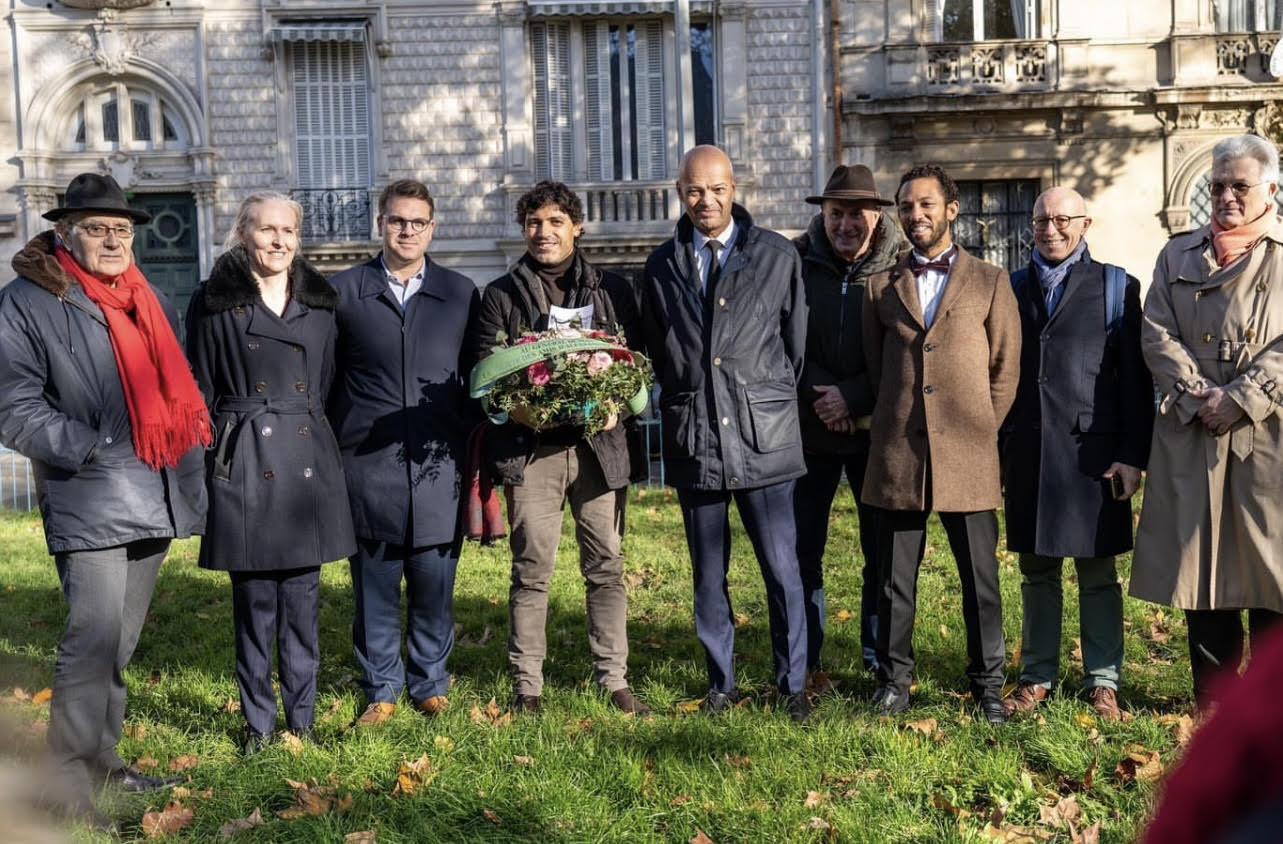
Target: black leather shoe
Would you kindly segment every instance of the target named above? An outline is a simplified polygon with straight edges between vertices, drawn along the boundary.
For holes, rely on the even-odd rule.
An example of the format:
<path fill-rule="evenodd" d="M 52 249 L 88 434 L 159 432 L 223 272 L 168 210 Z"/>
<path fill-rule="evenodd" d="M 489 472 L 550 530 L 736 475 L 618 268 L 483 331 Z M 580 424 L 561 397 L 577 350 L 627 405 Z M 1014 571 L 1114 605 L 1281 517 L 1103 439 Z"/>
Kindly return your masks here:
<path fill-rule="evenodd" d="M 513 701 L 512 710 L 517 713 L 539 713 L 541 706 L 541 696 L 537 695 L 516 694 Z"/>
<path fill-rule="evenodd" d="M 889 685 L 885 685 L 877 688 L 871 700 L 877 715 L 890 717 L 902 713 L 908 709 L 910 704 L 910 695 L 906 692 L 902 692 Z"/>
<path fill-rule="evenodd" d="M 253 729 L 246 727 L 243 732 L 241 746 L 242 755 L 246 757 L 252 756 L 264 750 L 275 741 L 275 735 L 260 733 Z"/>
<path fill-rule="evenodd" d="M 987 722 L 994 725 L 1005 724 L 1008 720 L 1008 715 L 1005 707 L 998 693 L 987 693 L 978 701 L 978 706 Z"/>
<path fill-rule="evenodd" d="M 725 712 L 732 708 L 735 702 L 731 694 L 710 690 L 700 705 L 700 711 L 708 715 L 717 715 Z"/>
<path fill-rule="evenodd" d="M 155 777 L 144 774 L 135 767 L 130 766 L 109 770 L 106 775 L 106 783 L 121 791 L 132 793 L 143 793 L 161 790 L 181 784 L 185 781 L 185 777 Z"/>
<path fill-rule="evenodd" d="M 812 713 L 812 707 L 805 692 L 800 692 L 784 696 L 784 708 L 790 717 L 795 723 L 802 724 L 808 721 Z"/>

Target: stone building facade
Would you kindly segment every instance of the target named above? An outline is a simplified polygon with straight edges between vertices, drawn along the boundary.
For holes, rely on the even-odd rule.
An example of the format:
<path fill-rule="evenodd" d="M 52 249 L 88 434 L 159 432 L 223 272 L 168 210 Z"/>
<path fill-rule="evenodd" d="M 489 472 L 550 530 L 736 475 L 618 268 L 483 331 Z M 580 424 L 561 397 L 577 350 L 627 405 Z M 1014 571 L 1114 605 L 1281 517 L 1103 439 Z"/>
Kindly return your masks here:
<path fill-rule="evenodd" d="M 1283 19 L 1280 0 L 921 0 L 843 0 L 839 3 L 841 147 L 847 161 L 867 163 L 890 188 L 908 163 L 925 160 L 941 161 L 963 184 L 963 214 L 956 231 L 962 243 L 1011 269 L 1027 261 L 1031 240 L 1028 213 L 1039 190 L 1058 184 L 1073 186 L 1086 197 L 1095 222 L 1087 237 L 1097 258 L 1121 264 L 1147 283 L 1158 252 L 1170 235 L 1208 221 L 1207 182 L 1211 146 L 1222 136 L 1250 131 L 1268 134 L 1278 125 L 1281 85 L 1267 70 Z"/>
<path fill-rule="evenodd" d="M 15 0 L 0 53 L 0 147 L 11 151 L 0 163 L 0 260 L 7 260 L 29 237 L 49 226 L 39 215 L 53 206 L 72 175 L 85 169 L 112 173 L 157 218 L 139 238 L 135 248 L 148 275 L 181 302 L 212 265 L 241 198 L 260 188 L 292 193 L 306 207 L 305 246 L 308 255 L 330 272 L 364 259 L 376 249 L 373 203 L 383 185 L 402 177 L 421 178 L 435 193 L 439 223 L 431 253 L 481 283 L 500 275 L 523 248 L 513 213 L 516 198 L 541 177 L 565 180 L 583 195 L 590 213 L 583 245 L 601 261 L 630 269 L 671 232 L 680 210 L 673 184 L 681 151 L 699 141 L 717 141 L 732 153 L 744 199 L 763 225 L 796 230 L 808 216 L 802 199 L 824 178 L 830 157 L 823 4 L 814 0 L 431 0 L 248 2 L 241 0 Z"/>

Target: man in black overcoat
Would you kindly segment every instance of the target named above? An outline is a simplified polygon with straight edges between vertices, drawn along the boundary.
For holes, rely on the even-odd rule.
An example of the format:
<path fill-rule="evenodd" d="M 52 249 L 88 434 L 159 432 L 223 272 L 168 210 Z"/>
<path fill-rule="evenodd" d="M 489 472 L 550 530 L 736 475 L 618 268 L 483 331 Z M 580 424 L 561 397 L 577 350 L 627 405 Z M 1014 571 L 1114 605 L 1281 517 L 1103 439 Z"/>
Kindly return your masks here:
<path fill-rule="evenodd" d="M 1084 236 L 1091 224 L 1083 198 L 1070 188 L 1053 187 L 1036 199 L 1033 220 L 1035 248 L 1028 270 L 1012 275 L 1022 323 L 1022 358 L 1017 398 L 1003 428 L 1003 461 L 1008 549 L 1020 555 L 1023 612 L 1020 686 L 1006 704 L 1009 713 L 1032 711 L 1057 680 L 1061 634 L 1063 557 L 1073 557 L 1078 575 L 1084 682 L 1091 705 L 1102 719 L 1120 719 L 1117 693 L 1123 654 L 1122 598 L 1114 556 L 1132 549 L 1131 495 L 1137 490 L 1148 456 L 1153 418 L 1153 386 L 1140 351 L 1141 303 L 1139 281 L 1091 258 Z"/>
<path fill-rule="evenodd" d="M 356 724 L 375 727 L 390 718 L 404 689 L 419 712 L 432 717 L 447 708 L 450 677 L 445 666 L 453 645 L 453 589 L 460 548 L 457 527 L 460 487 L 469 424 L 476 416 L 466 390 L 471 363 L 464 348 L 467 328 L 480 302 L 477 287 L 468 277 L 439 265 L 426 255 L 435 227 L 435 205 L 427 187 L 411 179 L 392 182 L 380 195 L 378 222 L 383 248 L 374 259 L 336 275 L 331 282 L 339 294 L 337 360 L 338 374 L 327 406 L 343 459 L 359 550 L 350 559 L 355 600 L 353 639 L 367 705 Z M 403 579 L 406 593 L 406 661 L 401 658 L 400 593 Z"/>

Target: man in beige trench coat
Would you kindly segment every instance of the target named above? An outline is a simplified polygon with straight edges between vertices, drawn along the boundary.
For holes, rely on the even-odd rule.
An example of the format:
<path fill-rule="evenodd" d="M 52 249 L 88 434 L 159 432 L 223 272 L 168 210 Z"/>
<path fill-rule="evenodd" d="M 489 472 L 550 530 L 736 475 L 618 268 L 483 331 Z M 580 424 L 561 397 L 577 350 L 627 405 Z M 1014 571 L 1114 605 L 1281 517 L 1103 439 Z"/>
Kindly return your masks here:
<path fill-rule="evenodd" d="M 1219 668 L 1236 671 L 1243 653 L 1241 610 L 1248 609 L 1252 639 L 1283 614 L 1283 546 L 1277 534 L 1283 522 L 1283 236 L 1283 221 L 1273 200 L 1279 183 L 1278 153 L 1272 144 L 1256 136 L 1243 135 L 1224 139 L 1214 147 L 1211 181 L 1212 223 L 1171 239 L 1159 256 L 1143 313 L 1142 350 L 1162 396 L 1155 425 L 1142 514 L 1137 534 L 1130 590 L 1133 596 L 1186 610 L 1195 696 L 1203 707 L 1215 698 L 1213 678 Z"/>
<path fill-rule="evenodd" d="M 880 714 L 893 715 L 909 707 L 917 575 L 925 547 L 927 517 L 936 510 L 946 532 L 959 571 L 971 693 L 988 721 L 1001 724 L 1007 717 L 1000 699 L 1005 655 L 996 555 L 998 507 L 1001 503 L 997 431 L 1016 397 L 1021 342 L 1020 315 L 1007 273 L 968 254 L 952 243 L 951 226 L 959 211 L 958 187 L 941 167 L 926 163 L 905 172 L 896 195 L 899 218 L 913 248 L 890 272 L 874 275 L 868 282 L 862 317 L 868 372 L 877 398 L 871 421 L 871 449 L 862 492 L 863 502 L 887 510 L 876 547 L 881 549 L 877 641 L 878 684 L 873 703 Z"/>

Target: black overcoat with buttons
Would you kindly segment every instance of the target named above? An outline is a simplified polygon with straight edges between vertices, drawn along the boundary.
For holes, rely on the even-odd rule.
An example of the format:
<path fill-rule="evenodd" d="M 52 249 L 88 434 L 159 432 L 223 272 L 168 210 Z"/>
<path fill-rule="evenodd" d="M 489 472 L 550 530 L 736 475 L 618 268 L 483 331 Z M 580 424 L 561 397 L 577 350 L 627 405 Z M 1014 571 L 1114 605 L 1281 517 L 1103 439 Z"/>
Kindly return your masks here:
<path fill-rule="evenodd" d="M 1022 325 L 1020 378 L 1015 402 L 1002 429 L 1002 457 L 1008 550 L 1054 557 L 1102 557 L 1120 554 L 1132 548 L 1132 503 L 1111 498 L 1099 480 L 1114 461 L 1144 469 L 1147 464 L 1154 413 L 1152 380 L 1141 353 L 1140 282 L 1128 276 L 1121 324 L 1111 333 L 1106 332 L 1105 267 L 1085 254 L 1066 276 L 1064 293 L 1049 318 L 1033 264 L 1016 294 Z"/>
<path fill-rule="evenodd" d="M 325 414 L 324 401 L 335 373 L 336 293 L 327 281 L 300 258 L 290 268 L 290 298 L 281 317 L 264 306 L 243 249 L 238 247 L 219 257 L 209 278 L 193 296 L 187 317 L 187 346 L 195 377 L 209 406 L 216 440 L 206 459 L 209 511 L 199 565 L 209 569 L 244 571 L 302 568 L 344 558 L 355 552 L 354 534 L 339 450 Z"/>

